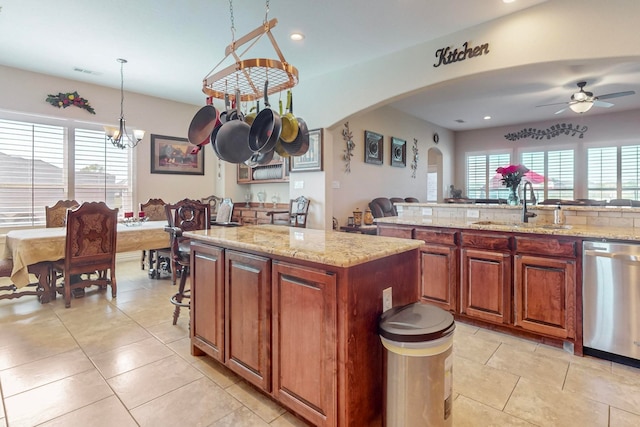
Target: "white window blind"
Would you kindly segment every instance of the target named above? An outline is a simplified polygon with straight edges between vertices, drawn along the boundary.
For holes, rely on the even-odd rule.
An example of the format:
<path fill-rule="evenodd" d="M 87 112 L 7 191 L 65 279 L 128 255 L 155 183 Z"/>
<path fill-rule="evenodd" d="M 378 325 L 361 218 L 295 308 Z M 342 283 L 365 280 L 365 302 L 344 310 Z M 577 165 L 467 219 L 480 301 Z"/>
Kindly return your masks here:
<path fill-rule="evenodd" d="M 640 200 L 640 146 L 622 146 L 621 149 L 620 161 L 621 177 L 620 176 L 621 189 L 620 198 L 636 200 Z"/>
<path fill-rule="evenodd" d="M 507 198 L 508 194 L 508 190 L 504 187 L 499 179 L 501 177 L 495 172 L 498 167 L 509 165 L 510 159 L 510 154 L 506 153 L 499 154 L 479 155 L 467 155 L 467 197 L 476 199 L 489 198 Z"/>
<path fill-rule="evenodd" d="M 526 179 L 531 181 L 538 200 L 551 199 L 574 199 L 574 149 L 563 150 L 528 152 L 521 154 L 521 163 L 530 170 L 530 174 Z"/>
<path fill-rule="evenodd" d="M 44 206 L 53 204 L 58 200 L 67 198 L 65 159 L 65 129 L 61 127 L 0 119 L 0 227 L 36 226 L 45 224 Z"/>
<path fill-rule="evenodd" d="M 587 171 L 588 193 L 588 198 L 600 200 L 609 199 L 607 200 L 619 198 L 617 195 L 618 155 L 618 147 L 614 147 L 589 148 L 587 151 Z"/>
<path fill-rule="evenodd" d="M 62 199 L 75 199 L 79 201 L 103 201 L 112 208 L 119 208 L 121 212 L 133 210 L 132 180 L 132 150 L 121 150 L 108 143 L 102 131 L 19 121 L 0 118 L 0 228 L 5 230 L 20 227 L 43 226 L 45 222 L 45 206 L 50 206 Z M 75 171 L 70 175 L 69 170 Z"/>

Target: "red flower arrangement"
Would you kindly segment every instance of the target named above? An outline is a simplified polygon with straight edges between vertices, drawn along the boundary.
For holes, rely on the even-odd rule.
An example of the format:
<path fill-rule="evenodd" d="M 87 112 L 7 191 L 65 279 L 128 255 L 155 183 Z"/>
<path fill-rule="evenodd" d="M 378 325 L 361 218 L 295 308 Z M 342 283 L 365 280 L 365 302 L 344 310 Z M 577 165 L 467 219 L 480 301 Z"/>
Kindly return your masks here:
<path fill-rule="evenodd" d="M 517 187 L 520 183 L 525 173 L 529 172 L 529 169 L 522 165 L 510 165 L 506 167 L 497 167 L 496 172 L 502 175 L 501 180 L 506 187 L 513 188 Z"/>
<path fill-rule="evenodd" d="M 46 101 L 53 106 L 60 108 L 66 108 L 70 106 L 75 106 L 87 110 L 91 114 L 95 114 L 95 110 L 90 106 L 89 101 L 81 97 L 75 91 L 71 93 L 59 93 L 56 95 L 51 94 L 47 95 Z"/>

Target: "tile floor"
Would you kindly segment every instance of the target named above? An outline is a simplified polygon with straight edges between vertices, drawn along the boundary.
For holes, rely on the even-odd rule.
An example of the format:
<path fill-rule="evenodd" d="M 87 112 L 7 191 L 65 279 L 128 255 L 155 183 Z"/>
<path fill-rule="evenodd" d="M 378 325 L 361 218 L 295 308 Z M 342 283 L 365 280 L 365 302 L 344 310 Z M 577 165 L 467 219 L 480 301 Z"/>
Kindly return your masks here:
<path fill-rule="evenodd" d="M 0 427 L 35 426 L 243 426 L 301 426 L 305 424 L 207 357 L 192 357 L 190 353 L 186 310 L 175 327 L 171 323 L 172 307 L 167 300 L 174 290 L 169 280 L 149 280 L 136 260 L 118 262 L 118 297 L 112 301 L 109 292 L 89 291 L 84 298 L 72 300 L 71 309 L 65 309 L 61 298 L 42 306 L 32 297 L 0 302 L 0 389 L 2 400 Z M 640 370 L 597 359 L 577 357 L 558 349 L 459 323 L 454 338 L 454 426 L 597 426 L 620 427 L 640 425 Z"/>

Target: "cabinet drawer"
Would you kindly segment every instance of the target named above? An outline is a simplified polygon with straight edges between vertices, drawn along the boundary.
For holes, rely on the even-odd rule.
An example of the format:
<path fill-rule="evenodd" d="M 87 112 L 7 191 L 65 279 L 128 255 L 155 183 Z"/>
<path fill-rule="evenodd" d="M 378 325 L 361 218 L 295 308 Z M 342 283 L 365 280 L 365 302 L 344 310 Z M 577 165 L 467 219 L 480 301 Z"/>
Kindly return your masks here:
<path fill-rule="evenodd" d="M 378 235 L 382 236 L 391 237 L 396 237 L 401 238 L 412 239 L 414 229 L 413 227 L 392 225 L 394 226 L 378 224 Z"/>
<path fill-rule="evenodd" d="M 443 230 L 421 229 L 415 229 L 413 238 L 417 240 L 422 240 L 426 243 L 432 243 L 445 245 L 452 246 L 456 246 L 456 236 L 457 232 L 452 230 Z"/>
<path fill-rule="evenodd" d="M 559 256 L 567 258 L 575 258 L 577 254 L 577 242 L 574 240 L 562 240 L 551 237 L 541 238 L 517 237 L 515 239 L 516 249 L 518 253 L 522 253 L 535 254 L 549 256 Z"/>
<path fill-rule="evenodd" d="M 461 243 L 463 247 L 508 251 L 510 250 L 512 246 L 511 242 L 512 238 L 506 235 L 492 234 L 480 234 L 463 232 L 461 235 Z"/>
<path fill-rule="evenodd" d="M 241 217 L 244 218 L 255 218 L 256 216 L 256 211 L 252 210 L 242 210 L 241 213 Z"/>

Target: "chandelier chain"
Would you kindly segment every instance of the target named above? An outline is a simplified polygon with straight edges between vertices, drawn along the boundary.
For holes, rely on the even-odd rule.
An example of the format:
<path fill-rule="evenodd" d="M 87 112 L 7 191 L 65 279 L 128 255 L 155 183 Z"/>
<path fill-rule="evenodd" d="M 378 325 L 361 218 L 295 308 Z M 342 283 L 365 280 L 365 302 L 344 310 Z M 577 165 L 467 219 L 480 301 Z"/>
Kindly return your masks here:
<path fill-rule="evenodd" d="M 121 67 L 120 73 L 121 77 L 121 103 L 120 101 L 121 113 L 120 118 L 123 119 L 124 117 L 123 111 L 124 95 L 123 68 L 125 60 L 119 60 Z"/>
<path fill-rule="evenodd" d="M 234 41 L 235 43 L 235 26 L 233 9 L 233 5 L 232 0 L 229 0 L 230 16 L 231 25 L 232 45 Z"/>
<path fill-rule="evenodd" d="M 270 0 L 266 0 L 265 9 L 265 14 L 264 23 L 267 23 L 268 21 L 269 6 Z"/>

